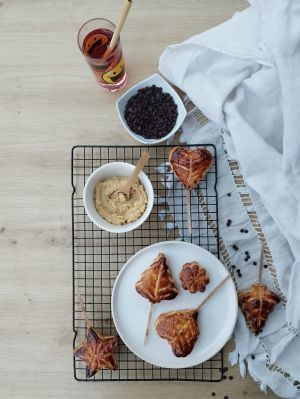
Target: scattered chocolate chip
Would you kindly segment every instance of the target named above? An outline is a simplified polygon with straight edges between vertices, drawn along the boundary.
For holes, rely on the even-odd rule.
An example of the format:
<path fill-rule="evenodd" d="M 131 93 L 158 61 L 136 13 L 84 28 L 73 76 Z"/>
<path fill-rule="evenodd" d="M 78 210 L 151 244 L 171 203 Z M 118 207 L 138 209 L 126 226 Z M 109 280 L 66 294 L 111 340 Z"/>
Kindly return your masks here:
<path fill-rule="evenodd" d="M 227 193 L 227 196 L 230 197 L 231 197 L 231 193 Z"/>
<path fill-rule="evenodd" d="M 247 257 L 243 259 L 245 260 L 243 261 L 247 261 L 246 262 L 250 259 Z"/>
<path fill-rule="evenodd" d="M 225 394 L 224 399 L 228 399 L 230 398 L 226 395 Z"/>
<path fill-rule="evenodd" d="M 227 372 L 228 371 L 228 367 L 224 367 L 223 370 L 223 372 Z"/>
<path fill-rule="evenodd" d="M 235 270 L 238 272 L 236 273 L 240 273 L 240 269 Z"/>
<path fill-rule="evenodd" d="M 255 358 L 255 355 L 253 354 L 252 353 L 251 357 L 254 361 Z"/>
<path fill-rule="evenodd" d="M 265 263 L 264 268 L 268 268 L 268 265 L 266 264 Z"/>
<path fill-rule="evenodd" d="M 228 228 L 231 224 L 232 222 L 232 220 L 231 219 L 228 219 L 226 224 Z"/>
<path fill-rule="evenodd" d="M 240 229 L 240 232 L 243 233 L 244 231 L 244 229 Z"/>
<path fill-rule="evenodd" d="M 226 375 L 222 375 L 224 376 L 222 377 L 224 380 L 228 378 L 227 377 Z"/>
<path fill-rule="evenodd" d="M 238 273 L 238 277 L 241 278 L 242 276 L 242 274 L 240 273 Z"/>
<path fill-rule="evenodd" d="M 212 396 L 216 396 L 216 393 L 214 392 L 211 393 Z"/>
<path fill-rule="evenodd" d="M 231 266 L 233 270 L 235 269 L 235 265 L 233 265 Z"/>
<path fill-rule="evenodd" d="M 245 255 L 249 255 L 249 251 L 245 251 Z"/>
<path fill-rule="evenodd" d="M 148 139 L 159 139 L 167 135 L 174 128 L 178 115 L 177 106 L 169 93 L 163 92 L 162 88 L 152 85 L 141 89 L 133 96 L 127 102 L 124 113 L 125 120 L 132 131 Z"/>
<path fill-rule="evenodd" d="M 233 249 L 237 251 L 238 249 L 237 245 L 234 244 L 232 247 L 233 247 Z"/>
<path fill-rule="evenodd" d="M 229 380 L 233 380 L 233 376 L 229 376 Z"/>
<path fill-rule="evenodd" d="M 246 229 L 245 228 L 244 233 L 248 233 L 248 230 Z"/>
<path fill-rule="evenodd" d="M 257 262 L 254 261 L 253 264 L 255 267 L 257 264 Z"/>

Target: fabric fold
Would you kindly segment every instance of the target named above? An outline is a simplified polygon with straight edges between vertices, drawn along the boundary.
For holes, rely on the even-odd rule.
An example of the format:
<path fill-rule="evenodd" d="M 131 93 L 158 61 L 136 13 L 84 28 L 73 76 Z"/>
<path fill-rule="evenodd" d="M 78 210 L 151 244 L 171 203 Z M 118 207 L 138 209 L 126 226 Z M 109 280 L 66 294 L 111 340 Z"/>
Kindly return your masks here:
<path fill-rule="evenodd" d="M 251 7 L 234 15 L 232 19 L 208 31 L 195 36 L 182 43 L 169 46 L 161 56 L 159 67 L 160 73 L 186 93 L 189 98 L 206 117 L 214 123 L 214 128 L 203 130 L 189 116 L 183 127 L 186 142 L 199 142 L 204 136 L 209 142 L 209 130 L 212 138 L 216 137 L 216 129 L 222 129 L 228 159 L 237 161 L 255 210 L 269 244 L 272 262 L 269 272 L 270 276 L 276 275 L 276 288 L 285 299 L 272 316 L 262 335 L 254 337 L 249 331 L 240 313 L 235 331 L 236 349 L 238 354 L 232 355 L 231 360 L 248 363 L 248 371 L 264 390 L 269 385 L 280 397 L 299 398 L 300 362 L 299 340 L 300 314 L 300 137 L 298 132 L 300 121 L 299 105 L 300 101 L 300 2 L 296 0 L 250 0 Z M 254 274 L 249 272 L 247 276 L 248 286 L 254 279 Z M 229 253 L 232 263 L 236 261 L 237 254 Z M 245 275 L 243 281 L 238 281 L 240 289 L 246 284 Z M 231 242 L 224 229 L 223 234 L 224 241 Z M 247 237 L 248 245 L 255 242 L 254 237 Z M 225 213 L 221 208 L 223 201 L 219 201 L 220 214 Z M 259 355 L 253 361 L 251 357 L 255 352 Z M 294 351 L 294 356 L 286 356 Z M 219 191 L 226 190 L 223 186 Z"/>

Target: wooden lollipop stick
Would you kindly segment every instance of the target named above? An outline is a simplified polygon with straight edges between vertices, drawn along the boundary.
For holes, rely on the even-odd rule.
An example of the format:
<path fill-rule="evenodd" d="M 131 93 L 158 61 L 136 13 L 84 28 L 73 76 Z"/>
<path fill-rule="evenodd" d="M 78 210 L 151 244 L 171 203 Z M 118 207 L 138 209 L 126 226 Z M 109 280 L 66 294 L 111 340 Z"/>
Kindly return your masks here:
<path fill-rule="evenodd" d="M 192 234 L 192 228 L 191 211 L 191 205 L 190 194 L 190 190 L 186 190 L 186 195 L 187 207 L 188 223 L 188 228 L 189 234 Z"/>
<path fill-rule="evenodd" d="M 228 274 L 211 292 L 209 294 L 195 309 L 195 310 L 199 311 L 202 306 L 210 299 L 213 294 L 223 286 L 226 281 L 230 279 L 231 276 Z"/>
<path fill-rule="evenodd" d="M 148 319 L 147 323 L 145 336 L 144 341 L 144 345 L 146 344 L 148 336 L 149 336 L 150 328 L 151 321 L 154 308 L 154 303 L 151 303 L 150 311 L 149 312 Z"/>
<path fill-rule="evenodd" d="M 82 311 L 85 319 L 86 328 L 88 329 L 93 326 L 92 325 L 89 319 L 88 319 L 84 304 L 79 288 L 78 283 L 77 285 L 77 294 Z"/>
<path fill-rule="evenodd" d="M 258 280 L 258 284 L 262 283 L 261 282 L 262 274 L 263 265 L 264 261 L 264 244 L 262 244 L 261 249 L 260 258 L 259 267 Z"/>

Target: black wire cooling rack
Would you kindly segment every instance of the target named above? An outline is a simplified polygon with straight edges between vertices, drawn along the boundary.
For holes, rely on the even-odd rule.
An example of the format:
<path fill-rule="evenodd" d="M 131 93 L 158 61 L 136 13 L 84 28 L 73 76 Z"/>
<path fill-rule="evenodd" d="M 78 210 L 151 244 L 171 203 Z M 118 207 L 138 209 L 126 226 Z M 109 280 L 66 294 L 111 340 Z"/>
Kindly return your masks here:
<path fill-rule="evenodd" d="M 72 230 L 73 252 L 73 322 L 74 338 L 73 347 L 75 347 L 84 339 L 86 331 L 84 316 L 76 294 L 78 287 L 83 298 L 89 320 L 105 335 L 117 334 L 111 316 L 110 302 L 113 285 L 119 271 L 129 258 L 142 248 L 160 241 L 181 240 L 192 242 L 205 248 L 217 256 L 219 255 L 218 232 L 218 212 L 216 186 L 217 178 L 216 149 L 212 144 L 201 145 L 208 148 L 214 156 L 214 162 L 211 169 L 198 188 L 191 193 L 192 205 L 193 238 L 188 234 L 185 191 L 172 172 L 167 161 L 170 150 L 173 146 L 105 146 L 75 146 L 72 150 Z M 145 149 L 150 151 L 150 160 L 144 170 L 152 182 L 155 194 L 154 206 L 150 217 L 141 227 L 129 233 L 117 235 L 102 231 L 90 221 L 84 210 L 82 195 L 85 182 L 89 175 L 101 165 L 115 161 L 123 161 L 135 164 Z M 207 381 L 216 382 L 223 379 L 223 352 L 221 351 L 211 359 L 193 368 L 181 369 L 165 369 L 154 366 L 143 361 L 134 355 L 119 338 L 116 355 L 119 366 L 116 371 L 101 370 L 94 377 L 87 379 L 85 363 L 74 358 L 74 378 L 80 381 L 142 381 L 149 380 Z M 192 148 L 201 144 L 187 147 Z"/>

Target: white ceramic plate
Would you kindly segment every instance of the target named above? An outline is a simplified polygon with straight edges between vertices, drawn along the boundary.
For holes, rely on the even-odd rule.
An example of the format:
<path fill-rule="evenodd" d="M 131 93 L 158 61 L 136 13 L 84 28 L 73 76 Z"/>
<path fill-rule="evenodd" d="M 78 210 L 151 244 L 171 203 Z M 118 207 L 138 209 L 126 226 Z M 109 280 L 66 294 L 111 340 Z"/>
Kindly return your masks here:
<path fill-rule="evenodd" d="M 224 346 L 231 336 L 236 322 L 238 308 L 236 291 L 232 279 L 228 280 L 210 299 L 199 312 L 198 320 L 200 328 L 200 335 L 191 354 L 184 358 L 175 358 L 167 341 L 160 338 L 155 331 L 154 324 L 159 314 L 163 312 L 196 307 L 209 293 L 228 273 L 220 261 L 210 253 L 202 248 L 193 244 L 179 241 L 171 241 L 154 244 L 143 249 L 130 258 L 120 272 L 115 282 L 112 295 L 112 314 L 117 331 L 129 349 L 142 359 L 157 366 L 168 368 L 182 368 L 191 367 L 201 363 L 212 357 Z M 149 339 L 146 345 L 144 345 L 145 330 L 150 307 L 150 303 L 136 292 L 135 284 L 140 278 L 142 272 L 151 265 L 153 261 L 160 252 L 165 254 L 180 293 L 174 300 L 161 302 L 154 307 Z M 179 274 L 183 264 L 194 260 L 198 261 L 208 272 L 210 281 L 204 293 L 191 294 L 180 286 Z"/>

